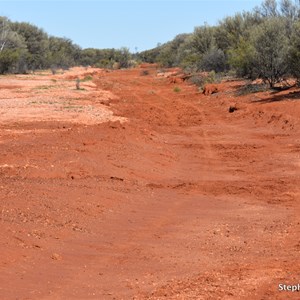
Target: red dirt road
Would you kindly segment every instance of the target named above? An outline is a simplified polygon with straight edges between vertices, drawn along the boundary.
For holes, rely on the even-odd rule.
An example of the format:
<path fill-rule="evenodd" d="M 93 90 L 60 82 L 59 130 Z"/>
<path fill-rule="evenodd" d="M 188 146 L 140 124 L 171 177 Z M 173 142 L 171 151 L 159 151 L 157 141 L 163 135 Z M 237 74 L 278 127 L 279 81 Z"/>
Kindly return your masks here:
<path fill-rule="evenodd" d="M 263 299 L 300 299 L 300 293 L 277 290 L 279 284 L 300 284 L 299 258 L 300 250 L 300 120 L 300 102 L 298 89 L 277 93 L 263 92 L 237 97 L 236 92 L 243 82 L 229 81 L 222 84 L 221 92 L 208 96 L 201 94 L 196 87 L 185 83 L 170 84 L 168 79 L 156 76 L 156 71 L 151 68 L 149 76 L 142 76 L 139 69 L 108 72 L 93 70 L 93 81 L 82 82 L 82 90 L 76 92 L 74 77 L 87 75 L 77 68 L 72 74 L 50 76 L 46 74 L 34 75 L 30 78 L 13 76 L 0 78 L 0 225 L 0 299 Z M 234 104 L 239 109 L 229 114 L 228 107 Z"/>

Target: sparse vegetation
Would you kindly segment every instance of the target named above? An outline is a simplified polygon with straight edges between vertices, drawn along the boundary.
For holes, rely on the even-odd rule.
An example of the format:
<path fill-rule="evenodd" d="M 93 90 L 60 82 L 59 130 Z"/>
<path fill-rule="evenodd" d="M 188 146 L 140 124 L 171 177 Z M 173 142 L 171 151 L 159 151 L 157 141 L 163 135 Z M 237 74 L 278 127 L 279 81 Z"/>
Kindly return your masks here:
<path fill-rule="evenodd" d="M 181 89 L 180 88 L 176 86 L 176 88 L 175 86 L 173 90 L 176 94 L 177 93 L 181 92 Z"/>
<path fill-rule="evenodd" d="M 293 25 L 291 37 L 291 41 L 289 51 L 288 60 L 288 64 L 290 67 L 290 71 L 293 76 L 297 79 L 299 86 L 300 78 L 300 20 Z"/>
<path fill-rule="evenodd" d="M 146 76 L 150 74 L 149 71 L 150 70 L 142 70 L 140 73 L 141 76 Z"/>
<path fill-rule="evenodd" d="M 237 96 L 241 96 L 253 93 L 261 92 L 266 91 L 268 87 L 267 84 L 261 83 L 263 84 L 247 84 L 237 90 Z"/>
<path fill-rule="evenodd" d="M 234 71 L 237 76 L 253 79 L 260 78 L 271 87 L 282 81 L 285 77 L 292 75 L 300 81 L 300 2 L 289 0 L 264 0 L 261 5 L 248 12 L 239 13 L 224 18 L 215 26 L 204 25 L 195 27 L 194 32 L 187 34 L 179 34 L 171 41 L 164 44 L 160 44 L 155 48 L 135 54 L 131 54 L 128 48 L 114 49 L 82 49 L 67 38 L 61 38 L 50 36 L 41 29 L 28 23 L 11 22 L 7 17 L 0 17 L 0 73 L 26 73 L 41 69 L 50 68 L 54 75 L 59 68 L 66 69 L 75 65 L 92 66 L 104 68 L 119 69 L 133 67 L 139 61 L 154 63 L 159 63 L 161 67 L 173 67 L 178 66 L 190 73 L 208 72 L 223 73 Z M 193 76 L 190 81 L 196 83 L 199 87 L 205 84 L 204 79 Z M 148 70 L 141 71 L 141 76 L 149 75 Z M 88 77 L 82 80 L 84 81 L 93 79 Z"/>
<path fill-rule="evenodd" d="M 212 71 L 208 73 L 208 74 L 204 72 L 205 73 L 196 73 L 188 79 L 188 81 L 194 84 L 200 88 L 201 90 L 206 84 L 210 83 L 214 83 L 218 81 L 216 78 L 216 73 L 213 71 Z"/>
<path fill-rule="evenodd" d="M 42 85 L 37 87 L 34 89 L 41 90 L 45 90 L 50 89 L 54 86 L 46 85 Z"/>
<path fill-rule="evenodd" d="M 300 2 L 289 0 L 264 0 L 261 5 L 249 12 L 237 13 L 236 15 L 227 17 L 220 21 L 216 27 L 207 25 L 196 27 L 193 33 L 176 36 L 173 40 L 156 48 L 139 53 L 140 58 L 148 62 L 159 62 L 163 66 L 169 67 L 180 66 L 189 72 L 215 71 L 215 74 L 234 71 L 237 76 L 252 79 L 260 78 L 272 88 L 286 77 L 291 75 L 300 80 Z M 194 76 L 189 80 L 203 87 L 203 78 Z"/>
<path fill-rule="evenodd" d="M 93 80 L 93 76 L 89 75 L 87 75 L 81 80 L 84 82 Z"/>
<path fill-rule="evenodd" d="M 254 68 L 258 78 L 262 79 L 269 84 L 271 88 L 277 83 L 282 81 L 283 77 L 289 72 L 288 68 L 287 55 L 289 51 L 289 46 L 288 40 L 285 29 L 284 24 L 280 19 L 275 18 L 271 18 L 266 20 L 252 32 L 255 53 L 254 58 Z"/>
<path fill-rule="evenodd" d="M 127 48 L 115 49 L 82 49 L 67 38 L 61 38 L 50 36 L 40 28 L 29 23 L 23 22 L 13 22 L 5 17 L 0 17 L 0 74 L 9 73 L 27 73 L 42 69 L 50 69 L 53 75 L 57 74 L 57 69 L 61 68 L 65 70 L 75 65 L 92 66 L 104 68 L 112 68 L 114 63 L 119 63 L 121 68 L 127 68 L 135 65 L 135 61 L 132 60 L 132 56 Z"/>

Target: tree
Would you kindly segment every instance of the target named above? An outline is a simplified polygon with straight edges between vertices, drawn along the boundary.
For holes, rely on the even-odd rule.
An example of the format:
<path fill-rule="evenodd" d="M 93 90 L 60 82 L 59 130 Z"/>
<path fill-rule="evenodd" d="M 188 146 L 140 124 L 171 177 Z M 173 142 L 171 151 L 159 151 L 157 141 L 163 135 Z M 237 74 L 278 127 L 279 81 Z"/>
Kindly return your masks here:
<path fill-rule="evenodd" d="M 182 50 L 181 48 L 186 42 L 190 36 L 189 34 L 182 34 L 178 35 L 171 41 L 162 45 L 158 48 L 159 52 L 156 58 L 156 62 L 160 63 L 162 66 L 167 67 L 171 67 L 178 66 L 180 63 L 182 58 L 181 53 L 178 52 Z M 156 52 L 151 52 L 154 53 Z"/>
<path fill-rule="evenodd" d="M 11 24 L 12 30 L 16 32 L 23 37 L 27 48 L 30 55 L 28 57 L 28 67 L 33 70 L 38 69 L 44 68 L 49 66 L 48 58 L 49 52 L 49 39 L 47 34 L 41 29 L 35 26 L 25 22 L 20 23 L 16 22 Z"/>
<path fill-rule="evenodd" d="M 290 0 L 281 0 L 280 5 L 280 9 L 281 15 L 289 20 L 294 21 L 299 17 L 299 2 L 298 5 Z"/>
<path fill-rule="evenodd" d="M 11 31 L 10 27 L 9 26 L 9 20 L 5 17 L 0 17 L 0 51 L 1 53 L 4 49 L 8 41 L 8 37 Z"/>
<path fill-rule="evenodd" d="M 195 64 L 196 70 L 212 71 L 218 72 L 222 72 L 226 69 L 227 61 L 226 56 L 223 50 L 218 48 L 216 44 L 216 39 L 215 35 L 218 28 L 210 27 L 206 24 L 203 26 L 195 28 L 191 44 L 194 50 L 188 57 L 190 61 L 197 60 Z"/>
<path fill-rule="evenodd" d="M 228 51 L 229 63 L 231 67 L 235 70 L 237 75 L 239 76 L 246 77 L 253 79 L 254 79 L 256 75 L 254 59 L 255 55 L 255 49 L 251 41 L 248 39 L 241 38 L 236 48 L 231 49 Z"/>
<path fill-rule="evenodd" d="M 255 29 L 253 33 L 253 43 L 255 50 L 254 64 L 256 67 L 258 77 L 269 83 L 271 88 L 276 83 L 281 81 L 283 76 L 288 72 L 287 55 L 289 49 L 288 44 L 288 39 L 286 35 L 284 23 L 280 18 L 272 18 L 267 20 Z"/>
<path fill-rule="evenodd" d="M 125 47 L 122 47 L 121 49 L 117 51 L 115 60 L 120 64 L 120 68 L 126 68 L 130 67 L 131 54 L 130 53 L 129 49 Z"/>
<path fill-rule="evenodd" d="M 279 16 L 279 12 L 277 8 L 277 1 L 275 0 L 264 0 L 260 7 L 257 7 L 256 9 L 259 14 L 264 18 L 273 18 Z"/>
<path fill-rule="evenodd" d="M 79 60 L 80 52 L 80 47 L 76 45 L 74 45 L 70 39 L 64 38 L 50 37 L 49 40 L 49 46 L 48 65 L 54 68 L 58 67 L 63 68 L 67 68 L 75 65 L 78 60 Z"/>
<path fill-rule="evenodd" d="M 238 45 L 240 39 L 244 34 L 246 29 L 245 26 L 244 18 L 242 14 L 237 14 L 233 17 L 227 17 L 218 24 L 220 25 L 216 28 L 215 35 L 216 47 L 222 50 L 226 53 L 229 49 L 234 48 Z"/>
<path fill-rule="evenodd" d="M 160 54 L 163 47 L 161 46 L 163 45 L 160 45 L 155 48 L 138 53 L 138 58 L 143 61 L 149 63 L 153 63 L 158 62 L 158 58 Z"/>
<path fill-rule="evenodd" d="M 9 72 L 19 72 L 23 73 L 27 71 L 27 65 L 26 61 L 27 55 L 27 49 L 25 41 L 23 37 L 16 32 L 11 29 L 11 24 L 10 20 L 5 17 L 0 17 L 0 72 L 1 74 Z"/>
<path fill-rule="evenodd" d="M 13 71 L 14 67 L 15 66 L 17 65 L 19 57 L 19 54 L 17 50 L 5 49 L 3 49 L 0 53 L 0 74 L 2 74 Z"/>
<path fill-rule="evenodd" d="M 84 66 L 91 66 L 97 63 L 97 49 L 89 48 L 85 49 L 84 48 L 81 52 L 80 59 L 80 64 L 82 64 Z"/>
<path fill-rule="evenodd" d="M 203 55 L 201 62 L 201 67 L 204 71 L 208 71 L 223 72 L 226 70 L 227 66 L 227 60 L 225 55 L 223 51 L 219 49 L 213 48 Z"/>
<path fill-rule="evenodd" d="M 187 71 L 191 72 L 196 71 L 200 68 L 199 66 L 199 62 L 201 58 L 201 57 L 194 47 L 193 48 L 194 36 L 191 34 L 187 35 L 186 35 L 184 40 L 179 46 L 176 52 L 176 55 L 175 62 L 180 66 Z"/>
<path fill-rule="evenodd" d="M 193 48 L 200 54 L 203 54 L 209 51 L 213 47 L 214 43 L 214 29 L 206 24 L 204 26 L 196 27 L 194 30 L 192 44 Z"/>
<path fill-rule="evenodd" d="M 300 79 L 300 21 L 298 21 L 298 22 L 294 24 L 293 31 L 291 39 L 291 45 L 288 58 L 289 60 L 289 67 L 292 75 L 296 77 L 299 83 Z"/>

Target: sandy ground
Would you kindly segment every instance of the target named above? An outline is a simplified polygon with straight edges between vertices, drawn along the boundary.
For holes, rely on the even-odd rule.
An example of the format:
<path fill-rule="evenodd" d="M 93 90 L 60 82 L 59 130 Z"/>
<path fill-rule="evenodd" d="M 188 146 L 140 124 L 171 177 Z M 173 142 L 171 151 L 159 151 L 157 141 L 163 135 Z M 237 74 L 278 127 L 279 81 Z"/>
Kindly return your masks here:
<path fill-rule="evenodd" d="M 300 224 L 300 91 L 294 88 L 283 92 L 263 92 L 237 96 L 237 92 L 244 83 L 240 81 L 228 81 L 221 84 L 219 93 L 208 96 L 202 95 L 195 86 L 178 82 L 172 85 L 167 78 L 157 76 L 155 68 L 146 76 L 142 76 L 140 69 L 106 72 L 102 70 L 77 68 L 63 74 L 52 75 L 46 72 L 24 76 L 0 76 L 0 254 L 0 299 L 262 299 L 300 299 L 300 293 L 278 292 L 278 284 L 299 284 Z M 74 88 L 77 75 L 82 79 L 81 90 Z M 228 113 L 229 105 L 235 105 L 238 110 Z"/>

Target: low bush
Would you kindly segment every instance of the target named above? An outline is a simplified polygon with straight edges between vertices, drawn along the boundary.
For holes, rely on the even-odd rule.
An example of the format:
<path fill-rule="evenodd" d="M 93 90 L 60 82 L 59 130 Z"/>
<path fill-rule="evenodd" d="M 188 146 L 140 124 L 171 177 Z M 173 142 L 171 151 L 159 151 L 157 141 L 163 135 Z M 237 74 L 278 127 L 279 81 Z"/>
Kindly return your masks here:
<path fill-rule="evenodd" d="M 211 72 L 207 74 L 208 73 L 201 73 L 195 74 L 188 79 L 189 82 L 199 87 L 199 88 L 203 88 L 206 84 L 210 83 L 214 83 L 217 81 L 216 77 L 216 73 L 213 71 L 211 71 Z"/>
<path fill-rule="evenodd" d="M 150 74 L 149 71 L 150 70 L 142 70 L 140 73 L 141 76 L 146 76 Z"/>
<path fill-rule="evenodd" d="M 85 81 L 89 81 L 93 80 L 93 77 L 90 75 L 86 75 L 82 81 L 85 82 Z"/>
<path fill-rule="evenodd" d="M 249 83 L 251 84 L 247 84 L 238 89 L 236 93 L 238 95 L 236 96 L 241 96 L 249 94 L 254 93 L 262 92 L 268 90 L 269 86 L 268 85 L 263 83 L 261 84 L 253 84 Z"/>

